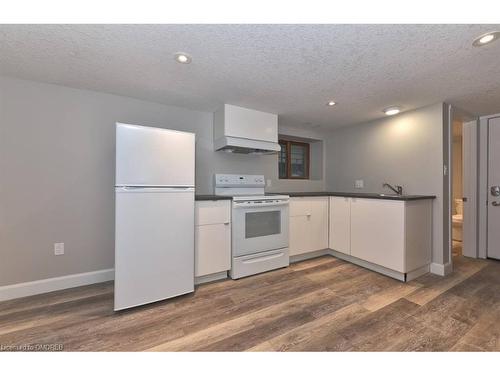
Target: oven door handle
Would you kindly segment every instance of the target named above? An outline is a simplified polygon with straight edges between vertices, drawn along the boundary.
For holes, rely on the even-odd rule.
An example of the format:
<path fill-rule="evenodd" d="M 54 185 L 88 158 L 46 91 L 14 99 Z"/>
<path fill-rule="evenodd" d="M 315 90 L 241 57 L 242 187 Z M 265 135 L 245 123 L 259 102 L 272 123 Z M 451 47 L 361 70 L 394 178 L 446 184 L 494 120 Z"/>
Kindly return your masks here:
<path fill-rule="evenodd" d="M 233 207 L 236 208 L 254 208 L 269 207 L 273 207 L 287 205 L 290 203 L 287 201 L 282 201 L 284 202 L 266 203 L 256 203 L 250 204 L 237 202 L 233 202 Z"/>

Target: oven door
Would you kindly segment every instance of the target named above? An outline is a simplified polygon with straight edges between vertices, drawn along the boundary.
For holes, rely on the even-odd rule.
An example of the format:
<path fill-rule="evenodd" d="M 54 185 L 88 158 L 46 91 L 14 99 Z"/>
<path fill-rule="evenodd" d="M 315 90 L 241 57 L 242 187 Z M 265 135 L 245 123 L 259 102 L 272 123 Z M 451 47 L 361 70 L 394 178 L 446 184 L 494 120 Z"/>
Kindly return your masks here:
<path fill-rule="evenodd" d="M 280 202 L 266 203 L 251 203 L 247 202 L 243 203 L 233 202 L 232 215 L 232 252 L 234 257 L 244 255 L 288 247 L 288 222 L 289 218 L 288 207 L 288 200 Z"/>

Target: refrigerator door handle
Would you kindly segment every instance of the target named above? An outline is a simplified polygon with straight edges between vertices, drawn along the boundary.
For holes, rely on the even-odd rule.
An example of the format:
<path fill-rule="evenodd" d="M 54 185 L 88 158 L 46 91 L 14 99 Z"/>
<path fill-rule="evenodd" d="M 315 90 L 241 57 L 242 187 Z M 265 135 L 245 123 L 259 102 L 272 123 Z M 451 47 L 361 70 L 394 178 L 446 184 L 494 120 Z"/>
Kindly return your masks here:
<path fill-rule="evenodd" d="M 196 188 L 192 187 L 145 187 L 125 186 L 115 187 L 115 192 L 119 193 L 122 192 L 132 193 L 137 192 L 135 193 L 146 192 L 164 192 L 162 193 L 171 192 L 194 192 Z"/>

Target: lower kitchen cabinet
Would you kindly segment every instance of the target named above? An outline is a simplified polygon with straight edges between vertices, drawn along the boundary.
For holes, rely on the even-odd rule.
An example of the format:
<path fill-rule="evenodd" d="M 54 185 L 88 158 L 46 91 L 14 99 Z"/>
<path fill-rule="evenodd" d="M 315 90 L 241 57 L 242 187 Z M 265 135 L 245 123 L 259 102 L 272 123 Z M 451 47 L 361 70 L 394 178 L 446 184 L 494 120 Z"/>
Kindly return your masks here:
<path fill-rule="evenodd" d="M 195 205 L 195 276 L 200 277 L 227 271 L 231 268 L 231 200 L 220 200 L 218 201 L 197 201 Z"/>
<path fill-rule="evenodd" d="M 346 254 L 351 254 L 351 243 L 350 245 L 351 237 L 350 229 L 351 205 L 351 198 L 347 197 L 330 197 L 329 220 L 329 248 Z"/>
<path fill-rule="evenodd" d="M 372 199 L 363 199 L 351 198 L 351 250 L 350 255 L 382 266 L 400 272 L 405 272 L 404 256 L 405 252 L 405 201 L 399 201 L 382 200 Z"/>
<path fill-rule="evenodd" d="M 290 213 L 289 230 L 290 234 L 289 243 L 289 250 L 290 256 L 298 255 L 328 248 L 328 210 L 329 202 L 328 197 L 294 197 L 290 199 Z"/>
<path fill-rule="evenodd" d="M 291 256 L 300 254 L 308 252 L 313 247 L 309 245 L 308 224 L 308 217 L 305 215 L 299 215 L 297 216 L 290 216 L 289 221 L 289 255 Z"/>
<path fill-rule="evenodd" d="M 358 263 L 366 266 L 370 264 L 380 266 L 377 270 L 386 269 L 391 270 L 391 275 L 403 280 L 425 271 L 431 262 L 432 240 L 432 200 L 416 200 L 410 201 L 344 197 L 330 197 L 330 221 L 329 248 L 337 252 L 337 256 L 343 257 L 342 253 L 347 255 L 346 259 L 355 263 L 359 260 L 366 263 Z"/>

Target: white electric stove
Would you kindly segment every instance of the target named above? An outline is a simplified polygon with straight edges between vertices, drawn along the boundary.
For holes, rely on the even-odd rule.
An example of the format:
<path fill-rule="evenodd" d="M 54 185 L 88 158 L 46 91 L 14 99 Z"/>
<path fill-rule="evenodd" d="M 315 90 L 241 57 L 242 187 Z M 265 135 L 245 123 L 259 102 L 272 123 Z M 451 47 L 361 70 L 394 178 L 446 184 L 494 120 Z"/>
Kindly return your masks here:
<path fill-rule="evenodd" d="M 235 279 L 283 267 L 287 267 L 289 263 L 288 238 L 289 196 L 276 194 L 265 194 L 265 180 L 263 175 L 247 175 L 215 174 L 215 195 L 232 196 L 232 265 L 230 273 L 231 278 Z"/>

